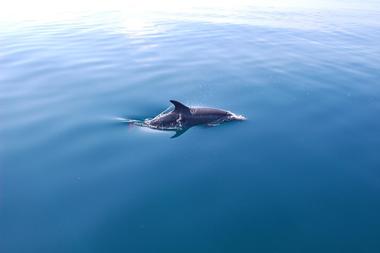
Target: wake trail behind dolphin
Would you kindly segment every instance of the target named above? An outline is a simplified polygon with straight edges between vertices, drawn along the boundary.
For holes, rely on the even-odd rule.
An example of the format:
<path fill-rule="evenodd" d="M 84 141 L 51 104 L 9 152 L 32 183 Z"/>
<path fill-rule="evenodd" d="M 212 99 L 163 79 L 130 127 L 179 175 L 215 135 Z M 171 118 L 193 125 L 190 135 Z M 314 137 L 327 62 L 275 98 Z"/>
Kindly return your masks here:
<path fill-rule="evenodd" d="M 113 120 L 115 120 L 121 123 L 126 123 L 132 125 L 138 126 L 147 127 L 147 124 L 142 120 L 131 119 L 127 118 L 119 117 L 114 117 Z"/>

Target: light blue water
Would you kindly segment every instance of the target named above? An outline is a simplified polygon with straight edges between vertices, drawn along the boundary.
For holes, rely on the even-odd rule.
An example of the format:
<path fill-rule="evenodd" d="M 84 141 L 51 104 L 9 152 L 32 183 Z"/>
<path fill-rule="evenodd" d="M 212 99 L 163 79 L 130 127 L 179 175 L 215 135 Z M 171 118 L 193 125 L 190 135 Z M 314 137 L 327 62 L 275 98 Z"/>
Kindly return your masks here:
<path fill-rule="evenodd" d="M 45 252 L 338 252 L 380 252 L 380 8 L 376 2 L 364 1 L 362 5 L 345 5 L 283 9 L 249 7 L 242 10 L 227 12 L 217 9 L 198 9 L 176 15 L 162 13 L 152 18 L 143 16 L 133 23 L 123 11 L 101 12 L 66 20 L 2 23 L 0 33 L 0 253 Z M 142 119 L 154 116 L 169 106 L 169 99 L 176 99 L 190 105 L 223 108 L 247 116 L 247 121 L 210 128 L 194 127 L 179 137 L 170 140 L 171 133 L 126 126 L 114 118 L 125 117 Z"/>

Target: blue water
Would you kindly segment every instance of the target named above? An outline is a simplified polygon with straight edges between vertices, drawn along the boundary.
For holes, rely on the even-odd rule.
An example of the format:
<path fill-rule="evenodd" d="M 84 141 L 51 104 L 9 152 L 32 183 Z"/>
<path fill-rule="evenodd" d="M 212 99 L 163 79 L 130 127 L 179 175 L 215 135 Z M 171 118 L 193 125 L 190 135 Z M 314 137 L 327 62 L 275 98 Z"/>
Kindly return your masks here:
<path fill-rule="evenodd" d="M 320 6 L 308 5 L 300 7 L 249 6 L 242 9 L 204 8 L 131 16 L 123 10 L 99 11 L 62 19 L 2 21 L 0 31 L 0 253 L 42 252 L 193 252 L 380 252 L 380 4 L 367 0 L 360 5 L 348 0 Z M 155 116 L 170 105 L 169 99 L 176 99 L 189 105 L 223 108 L 248 117 L 247 121 L 212 127 L 193 127 L 178 138 L 171 139 L 172 133 L 130 126 L 117 121 L 118 117 L 141 119 Z"/>

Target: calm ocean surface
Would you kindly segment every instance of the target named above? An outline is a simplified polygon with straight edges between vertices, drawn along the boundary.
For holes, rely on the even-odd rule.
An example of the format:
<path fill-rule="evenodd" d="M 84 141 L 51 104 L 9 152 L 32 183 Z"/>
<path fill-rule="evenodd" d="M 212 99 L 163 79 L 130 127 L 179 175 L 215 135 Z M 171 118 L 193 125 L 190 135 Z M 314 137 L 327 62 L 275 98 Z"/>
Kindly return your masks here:
<path fill-rule="evenodd" d="M 204 6 L 131 10 L 127 8 L 81 12 L 71 15 L 0 21 L 0 253 L 123 252 L 139 253 L 300 252 L 380 252 L 380 2 L 366 0 L 359 3 L 352 1 L 336 1 L 325 4 L 284 5 Z M 189 105 L 223 108 L 247 117 L 248 121 L 225 124 L 217 127 L 193 127 L 178 138 L 170 139 L 173 133 L 128 126 L 117 121 L 117 117 L 142 119 L 154 116 L 169 106 L 169 99 L 176 99 Z"/>

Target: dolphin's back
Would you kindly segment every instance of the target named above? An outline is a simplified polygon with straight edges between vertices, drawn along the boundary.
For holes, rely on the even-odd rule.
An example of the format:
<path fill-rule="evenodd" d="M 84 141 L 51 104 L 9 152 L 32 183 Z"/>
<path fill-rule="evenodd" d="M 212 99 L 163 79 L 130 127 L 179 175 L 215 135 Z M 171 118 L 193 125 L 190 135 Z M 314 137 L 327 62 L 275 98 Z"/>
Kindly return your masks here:
<path fill-rule="evenodd" d="M 210 123 L 218 120 L 224 117 L 228 116 L 228 112 L 223 110 L 211 108 L 191 108 L 191 119 L 192 123 L 199 124 Z"/>
<path fill-rule="evenodd" d="M 191 108 L 191 113 L 194 115 L 200 115 L 198 116 L 207 115 L 213 115 L 224 116 L 228 114 L 228 112 L 220 109 L 210 108 Z"/>

